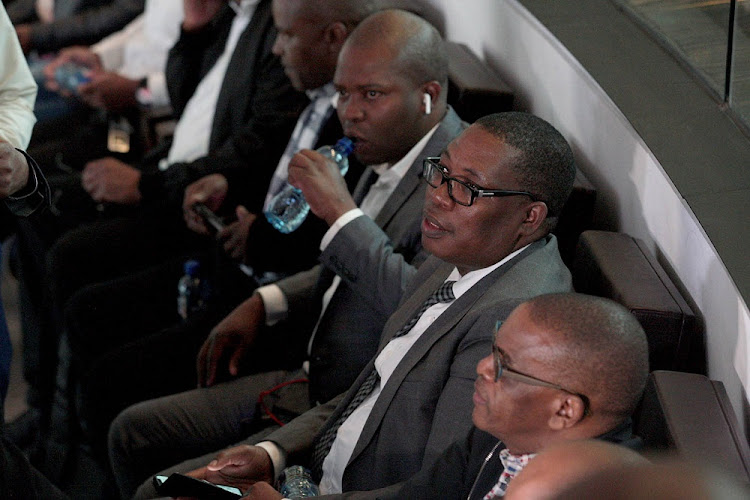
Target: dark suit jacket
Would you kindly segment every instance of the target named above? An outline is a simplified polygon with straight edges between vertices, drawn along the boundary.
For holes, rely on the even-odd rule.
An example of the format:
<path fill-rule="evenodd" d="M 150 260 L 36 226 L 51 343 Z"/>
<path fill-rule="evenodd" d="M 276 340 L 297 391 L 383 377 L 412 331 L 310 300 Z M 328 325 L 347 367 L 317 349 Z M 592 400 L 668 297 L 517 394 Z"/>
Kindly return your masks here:
<path fill-rule="evenodd" d="M 326 401 L 347 389 L 376 350 L 383 325 L 399 301 L 372 299 L 379 290 L 385 297 L 400 296 L 406 284 L 406 278 L 425 257 L 421 250 L 421 217 L 425 186 L 421 178 L 423 157 L 439 155 L 450 141 L 459 134 L 466 124 L 450 109 L 438 128 L 390 197 L 375 220 L 362 216 L 343 227 L 321 255 L 322 265 L 278 283 L 288 299 L 290 319 L 297 322 L 299 331 L 309 333 L 319 316 L 322 296 L 338 273 L 343 279 L 320 322 L 313 346 L 310 362 L 310 392 L 312 401 Z M 355 201 L 360 202 L 377 176 L 368 168 L 354 193 Z M 373 264 L 372 268 L 361 270 L 348 263 L 365 255 Z"/>
<path fill-rule="evenodd" d="M 209 154 L 190 163 L 173 165 L 166 172 L 157 169 L 158 161 L 167 155 L 170 145 L 168 141 L 161 144 L 144 161 L 140 188 L 145 200 L 155 201 L 167 197 L 168 201 L 179 206 L 186 187 L 195 180 L 226 168 L 241 166 L 253 170 L 253 183 L 246 188 L 254 195 L 246 208 L 254 212 L 260 210 L 270 179 L 295 125 L 298 115 L 307 103 L 305 95 L 293 89 L 278 58 L 271 51 L 276 35 L 271 14 L 271 0 L 260 0 L 249 24 L 240 37 L 227 68 L 218 99 L 209 144 Z M 167 83 L 173 108 L 179 117 L 200 81 L 208 72 L 224 49 L 234 15 L 230 7 L 226 5 L 208 26 L 196 33 L 183 33 L 169 55 L 166 71 Z"/>
<path fill-rule="evenodd" d="M 403 484 L 399 490 L 388 492 L 369 492 L 362 494 L 352 495 L 358 498 L 404 498 L 428 498 L 480 500 L 494 487 L 504 469 L 499 458 L 499 451 L 505 447 L 497 438 L 472 426 L 467 437 L 452 444 L 432 467 L 425 469 Z M 632 448 L 638 448 L 640 440 L 632 436 L 632 426 L 629 420 L 597 438 L 606 441 L 620 444 Z"/>
<path fill-rule="evenodd" d="M 143 11 L 145 0 L 56 0 L 54 9 L 55 21 L 49 24 L 38 22 L 35 9 L 36 0 L 15 0 L 6 9 L 13 23 L 32 23 L 31 39 L 33 47 L 42 52 L 54 51 L 72 45 L 89 45 L 122 28 Z"/>
<path fill-rule="evenodd" d="M 531 297 L 546 293 L 572 291 L 570 274 L 561 261 L 554 235 L 532 244 L 520 254 L 485 277 L 452 304 L 423 334 L 406 354 L 381 392 L 364 427 L 343 476 L 343 491 L 378 489 L 404 481 L 435 461 L 452 442 L 466 435 L 471 427 L 472 394 L 477 361 L 489 354 L 495 322 L 506 317 L 518 304 Z M 267 437 L 287 452 L 288 463 L 307 463 L 315 434 L 323 432 L 344 410 L 373 367 L 374 358 L 365 368 L 347 393 L 304 414 Z M 447 278 L 454 266 L 431 257 L 419 269 L 406 292 L 399 308 L 390 317 L 383 330 L 380 350 L 384 347 L 396 332 L 411 318 L 429 296 Z"/>

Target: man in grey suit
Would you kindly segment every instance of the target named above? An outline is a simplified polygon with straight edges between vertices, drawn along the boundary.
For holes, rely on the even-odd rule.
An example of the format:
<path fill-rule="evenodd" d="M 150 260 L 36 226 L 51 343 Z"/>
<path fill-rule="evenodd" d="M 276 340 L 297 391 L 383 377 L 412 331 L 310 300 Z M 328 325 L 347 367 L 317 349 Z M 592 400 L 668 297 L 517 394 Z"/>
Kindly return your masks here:
<path fill-rule="evenodd" d="M 422 244 L 432 255 L 413 276 L 397 310 L 384 326 L 379 354 L 368 364 L 347 392 L 309 411 L 273 433 L 257 445 L 243 444 L 225 451 L 190 475 L 218 483 L 235 485 L 244 490 L 260 479 L 271 483 L 286 464 L 309 464 L 324 494 L 391 488 L 432 464 L 449 444 L 469 432 L 476 364 L 490 348 L 494 323 L 505 318 L 518 303 L 542 293 L 571 291 L 570 275 L 559 256 L 555 238 L 548 233 L 571 189 L 575 171 L 572 152 L 561 134 L 543 120 L 524 113 L 503 113 L 482 118 L 451 143 L 441 157 L 424 161 L 424 177 L 428 184 L 422 220 Z M 359 279 L 351 285 L 355 288 L 377 282 L 380 254 L 367 255 L 367 244 L 341 256 L 340 266 Z"/>
<path fill-rule="evenodd" d="M 426 186 L 421 180 L 423 159 L 440 154 L 465 126 L 446 104 L 447 65 L 439 33 L 423 20 L 402 11 L 388 11 L 370 18 L 349 37 L 339 59 L 333 83 L 342 96 L 337 109 L 345 135 L 357 138 L 356 158 L 372 167 L 367 170 L 351 197 L 337 170 L 329 168 L 321 155 L 308 150 L 294 157 L 289 167 L 298 173 L 301 188 L 317 213 L 327 213 L 326 220 L 331 227 L 320 266 L 260 290 L 215 327 L 200 356 L 201 382 L 206 388 L 135 405 L 116 418 L 111 431 L 111 458 L 122 493 L 128 497 L 148 474 L 187 458 L 219 449 L 250 434 L 242 423 L 252 415 L 259 393 L 279 384 L 309 376 L 298 367 L 255 375 L 220 384 L 215 383 L 229 369 L 232 375 L 240 374 L 239 360 L 247 349 L 260 350 L 265 339 L 290 338 L 286 353 L 269 352 L 267 356 L 287 356 L 295 344 L 304 350 L 314 329 L 316 334 L 308 355 L 310 384 L 297 383 L 266 399 L 279 398 L 271 411 L 284 407 L 286 415 L 303 413 L 314 401 L 326 401 L 347 389 L 376 352 L 383 325 L 397 305 L 409 269 L 423 260 L 420 235 L 421 213 Z M 351 283 L 359 278 L 337 266 L 353 249 L 346 241 L 352 238 L 380 255 L 384 264 L 378 283 L 384 297 L 397 297 L 392 301 L 377 299 L 372 292 L 355 292 Z M 302 2 L 274 1 L 274 17 L 283 36 L 275 43 L 283 61 L 297 60 L 299 48 L 315 45 L 308 37 L 318 32 L 299 19 L 305 11 L 297 9 L 291 19 L 281 15 L 284 5 Z M 263 323 L 275 317 L 270 312 L 273 296 L 282 295 L 288 305 L 288 319 L 270 329 Z M 331 201 L 342 202 L 344 208 L 329 209 Z M 328 305 L 321 314 L 324 294 Z M 342 280 L 335 279 L 336 273 L 345 273 Z"/>

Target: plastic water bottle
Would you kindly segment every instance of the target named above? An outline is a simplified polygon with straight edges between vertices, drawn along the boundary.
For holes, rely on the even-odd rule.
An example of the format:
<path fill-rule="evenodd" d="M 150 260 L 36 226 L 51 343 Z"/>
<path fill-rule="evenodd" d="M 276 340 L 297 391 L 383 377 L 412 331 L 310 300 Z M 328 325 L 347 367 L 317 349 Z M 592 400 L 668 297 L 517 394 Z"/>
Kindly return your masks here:
<path fill-rule="evenodd" d="M 178 313 L 183 320 L 187 320 L 191 313 L 199 309 L 203 304 L 203 289 L 200 277 L 200 263 L 195 260 L 187 260 L 184 265 L 184 275 L 179 279 L 177 288 L 178 292 L 177 301 L 177 305 Z"/>
<path fill-rule="evenodd" d="M 77 92 L 78 86 L 84 83 L 88 83 L 91 79 L 87 68 L 71 63 L 65 63 L 56 68 L 55 73 L 55 80 L 61 88 L 74 93 Z"/>
<path fill-rule="evenodd" d="M 282 189 L 271 201 L 268 209 L 264 212 L 267 219 L 275 229 L 283 233 L 289 233 L 297 229 L 308 215 L 310 208 L 301 191 L 287 183 Z M 342 175 L 345 175 L 348 169 L 348 157 L 354 147 L 352 142 L 349 138 L 345 137 L 339 140 L 335 146 L 323 146 L 316 151 L 330 158 L 337 164 Z"/>
<path fill-rule="evenodd" d="M 283 470 L 279 479 L 280 486 L 278 491 L 286 498 L 292 499 L 305 498 L 319 496 L 319 489 L 312 479 L 311 472 L 307 469 L 301 466 L 291 466 Z"/>

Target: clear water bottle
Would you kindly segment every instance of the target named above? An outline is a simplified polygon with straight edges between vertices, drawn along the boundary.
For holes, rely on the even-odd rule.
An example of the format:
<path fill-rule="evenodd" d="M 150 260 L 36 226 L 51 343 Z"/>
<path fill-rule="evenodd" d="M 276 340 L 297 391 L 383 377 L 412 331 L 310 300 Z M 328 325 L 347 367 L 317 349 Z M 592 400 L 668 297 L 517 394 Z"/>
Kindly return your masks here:
<path fill-rule="evenodd" d="M 267 219 L 275 229 L 283 233 L 289 233 L 297 229 L 308 215 L 310 208 L 301 191 L 287 183 L 282 189 L 271 201 L 268 208 L 264 213 Z M 323 146 L 316 151 L 332 159 L 338 166 L 342 175 L 345 175 L 348 169 L 348 157 L 354 147 L 352 142 L 349 138 L 345 137 L 339 140 L 335 146 Z"/>
<path fill-rule="evenodd" d="M 290 466 L 283 470 L 279 479 L 279 492 L 286 498 L 292 499 L 305 498 L 319 496 L 319 487 L 313 482 L 311 472 L 307 469 L 301 466 Z"/>
<path fill-rule="evenodd" d="M 179 279 L 177 288 L 178 292 L 177 301 L 177 308 L 179 316 L 184 320 L 187 320 L 191 313 L 199 309 L 203 304 L 203 289 L 200 276 L 200 263 L 195 260 L 187 260 L 184 265 L 184 275 Z"/>
<path fill-rule="evenodd" d="M 91 80 L 90 75 L 90 71 L 85 67 L 70 63 L 65 63 L 56 68 L 55 73 L 55 80 L 61 88 L 76 93 L 78 86 Z"/>

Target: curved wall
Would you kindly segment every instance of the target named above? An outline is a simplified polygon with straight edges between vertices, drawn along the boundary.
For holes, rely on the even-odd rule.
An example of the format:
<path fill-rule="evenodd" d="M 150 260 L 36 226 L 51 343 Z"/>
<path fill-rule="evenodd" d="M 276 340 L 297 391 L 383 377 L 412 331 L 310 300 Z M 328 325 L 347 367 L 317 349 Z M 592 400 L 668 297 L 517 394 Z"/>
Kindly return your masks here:
<path fill-rule="evenodd" d="M 702 315 L 706 324 L 709 376 L 724 382 L 740 421 L 745 421 L 742 413 L 744 388 L 750 388 L 750 368 L 748 364 L 750 317 L 747 306 L 711 241 L 689 206 L 648 146 L 612 99 L 563 44 L 517 0 L 467 0 L 459 2 L 432 0 L 445 13 L 447 38 L 467 44 L 503 77 L 517 93 L 517 107 L 533 112 L 554 124 L 572 144 L 582 169 L 598 189 L 597 226 L 624 232 L 644 240 L 665 265 L 675 272 Z M 627 72 L 613 61 L 612 72 Z"/>

